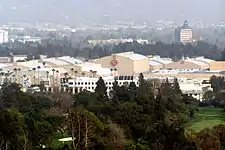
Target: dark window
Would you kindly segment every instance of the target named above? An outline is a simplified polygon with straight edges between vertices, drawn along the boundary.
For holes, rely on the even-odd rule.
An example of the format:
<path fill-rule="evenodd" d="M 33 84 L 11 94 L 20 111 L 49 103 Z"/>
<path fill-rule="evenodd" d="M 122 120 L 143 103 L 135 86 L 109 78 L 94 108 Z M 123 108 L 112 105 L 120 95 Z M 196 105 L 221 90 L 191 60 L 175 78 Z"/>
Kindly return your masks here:
<path fill-rule="evenodd" d="M 119 80 L 123 80 L 123 76 L 119 76 Z"/>

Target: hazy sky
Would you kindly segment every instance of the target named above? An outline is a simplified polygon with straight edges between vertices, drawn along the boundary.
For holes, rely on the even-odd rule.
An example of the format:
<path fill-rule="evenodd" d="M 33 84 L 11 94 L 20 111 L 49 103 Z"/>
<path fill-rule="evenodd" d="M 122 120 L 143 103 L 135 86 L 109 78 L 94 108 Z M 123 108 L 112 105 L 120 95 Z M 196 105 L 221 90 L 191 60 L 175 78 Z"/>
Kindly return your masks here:
<path fill-rule="evenodd" d="M 150 21 L 163 20 L 173 20 L 182 21 L 186 19 L 192 22 L 198 20 L 202 20 L 209 23 L 217 21 L 225 20 L 225 12 L 223 7 L 225 6 L 225 0 L 0 0 L 0 17 L 2 22 L 15 21 L 55 21 L 62 22 L 68 20 L 72 21 L 77 20 L 91 20 L 93 21 L 106 20 L 110 17 L 104 17 L 104 15 L 109 15 L 112 20 L 146 20 Z"/>

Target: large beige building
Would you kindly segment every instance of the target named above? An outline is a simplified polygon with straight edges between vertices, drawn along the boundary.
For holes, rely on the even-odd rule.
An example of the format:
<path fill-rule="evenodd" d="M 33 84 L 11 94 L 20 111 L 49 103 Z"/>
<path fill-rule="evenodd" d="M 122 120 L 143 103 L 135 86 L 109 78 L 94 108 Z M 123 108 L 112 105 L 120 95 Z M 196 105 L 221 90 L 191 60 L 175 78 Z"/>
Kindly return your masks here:
<path fill-rule="evenodd" d="M 168 64 L 167 63 L 164 67 L 164 69 L 173 70 L 206 70 L 210 69 L 210 64 L 215 62 L 216 61 L 212 60 L 202 57 L 197 57 L 195 58 L 188 58 L 184 59 L 184 57 L 182 60 Z"/>
<path fill-rule="evenodd" d="M 210 71 L 225 71 L 225 61 L 218 61 L 210 63 Z"/>
<path fill-rule="evenodd" d="M 131 52 L 126 52 L 122 53 L 113 54 L 110 56 L 108 56 L 95 60 L 96 65 L 97 64 L 101 64 L 101 66 L 105 68 L 116 69 L 119 75 L 131 75 L 139 73 L 148 72 L 149 72 L 149 61 L 148 57 L 138 54 Z"/>

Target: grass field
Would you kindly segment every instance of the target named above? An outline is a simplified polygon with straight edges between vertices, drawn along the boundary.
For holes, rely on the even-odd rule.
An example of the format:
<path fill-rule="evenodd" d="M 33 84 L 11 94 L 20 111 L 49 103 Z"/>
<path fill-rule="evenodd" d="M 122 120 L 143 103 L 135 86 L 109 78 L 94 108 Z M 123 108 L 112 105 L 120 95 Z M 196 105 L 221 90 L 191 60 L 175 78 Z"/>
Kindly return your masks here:
<path fill-rule="evenodd" d="M 191 121 L 187 124 L 186 129 L 191 129 L 197 131 L 199 131 L 205 128 L 211 128 L 216 125 L 221 124 L 225 124 L 225 111 L 224 113 L 223 109 L 217 108 L 209 108 L 205 107 L 203 108 L 199 108 L 199 112 L 197 113 L 196 118 Z"/>

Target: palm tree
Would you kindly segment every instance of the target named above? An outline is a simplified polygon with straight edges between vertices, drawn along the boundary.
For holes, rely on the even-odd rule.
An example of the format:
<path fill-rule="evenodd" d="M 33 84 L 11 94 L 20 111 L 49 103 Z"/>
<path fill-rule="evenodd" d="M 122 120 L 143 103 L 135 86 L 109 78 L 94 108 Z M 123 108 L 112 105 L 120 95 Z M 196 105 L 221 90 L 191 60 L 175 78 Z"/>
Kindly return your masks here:
<path fill-rule="evenodd" d="M 69 77 L 68 76 L 68 73 L 66 73 L 68 72 L 64 73 L 65 78 Z"/>
<path fill-rule="evenodd" d="M 38 71 L 38 86 L 40 83 L 40 71 L 39 71 L 41 67 L 39 66 L 37 67 Z"/>
<path fill-rule="evenodd" d="M 59 72 L 60 71 L 56 70 L 57 76 L 56 75 L 57 79 L 57 88 L 58 86 L 58 82 L 59 76 Z"/>
<path fill-rule="evenodd" d="M 53 75 L 53 88 L 55 85 L 55 77 L 54 79 L 55 75 L 55 69 L 52 69 Z"/>
<path fill-rule="evenodd" d="M 21 72 L 21 68 L 18 68 L 17 70 L 19 73 L 19 85 L 21 83 L 20 72 Z"/>
<path fill-rule="evenodd" d="M 90 72 L 92 75 L 93 78 L 93 70 L 90 70 Z"/>
<path fill-rule="evenodd" d="M 74 75 L 74 68 L 69 69 L 71 70 L 72 75 Z"/>
<path fill-rule="evenodd" d="M 12 77 L 15 78 L 15 74 L 13 74 Z M 16 82 L 16 81 L 15 80 L 15 82 Z"/>
<path fill-rule="evenodd" d="M 14 68 L 13 70 L 15 75 L 17 74 L 17 68 Z M 14 82 L 18 81 L 16 80 L 16 76 L 13 76 L 14 78 Z"/>
<path fill-rule="evenodd" d="M 84 77 L 85 75 L 84 71 L 83 73 L 82 71 L 81 76 Z"/>
<path fill-rule="evenodd" d="M 110 70 L 111 72 L 111 76 L 114 69 L 111 68 Z"/>
<path fill-rule="evenodd" d="M 97 71 L 92 71 L 93 75 L 93 77 L 95 77 L 97 73 Z"/>
<path fill-rule="evenodd" d="M 76 83 L 77 75 L 78 71 L 75 70 L 74 73 L 74 85 Z"/>
<path fill-rule="evenodd" d="M 48 78 L 49 80 L 49 71 L 46 71 L 46 79 L 49 83 Z"/>
<path fill-rule="evenodd" d="M 36 68 L 34 68 L 32 69 L 34 74 L 33 77 L 33 84 L 35 84 L 35 74 Z"/>
<path fill-rule="evenodd" d="M 43 67 L 45 67 L 46 63 L 47 62 L 42 62 Z"/>
<path fill-rule="evenodd" d="M 75 76 L 76 79 L 78 72 L 78 71 L 75 70 L 74 72 Z"/>

